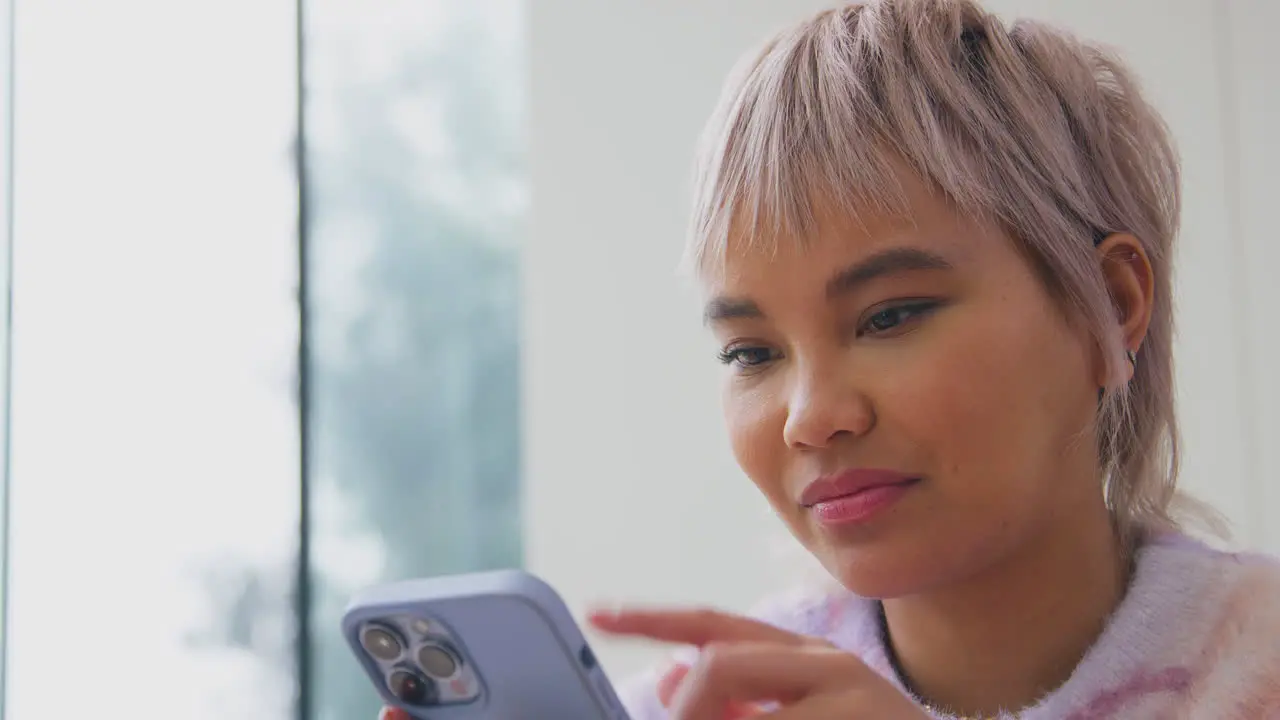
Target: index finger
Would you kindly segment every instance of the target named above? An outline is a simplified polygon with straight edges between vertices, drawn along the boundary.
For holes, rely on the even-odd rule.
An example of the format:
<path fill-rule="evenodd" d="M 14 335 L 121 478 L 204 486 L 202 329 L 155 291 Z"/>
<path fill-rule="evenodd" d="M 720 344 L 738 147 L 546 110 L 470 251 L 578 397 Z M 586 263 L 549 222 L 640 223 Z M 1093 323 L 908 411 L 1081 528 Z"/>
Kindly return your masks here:
<path fill-rule="evenodd" d="M 647 637 L 656 640 L 702 647 L 711 643 L 730 643 L 739 642 L 801 645 L 811 643 L 811 639 L 744 616 L 706 609 L 692 610 L 622 610 L 591 613 L 589 620 L 597 629 L 615 635 Z"/>

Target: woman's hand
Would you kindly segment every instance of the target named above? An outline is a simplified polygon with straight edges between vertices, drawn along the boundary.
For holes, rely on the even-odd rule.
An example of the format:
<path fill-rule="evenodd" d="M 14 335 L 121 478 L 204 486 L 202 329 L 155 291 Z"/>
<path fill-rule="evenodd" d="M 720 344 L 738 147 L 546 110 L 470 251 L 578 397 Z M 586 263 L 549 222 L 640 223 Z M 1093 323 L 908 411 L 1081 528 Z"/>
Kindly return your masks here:
<path fill-rule="evenodd" d="M 659 681 L 658 695 L 675 720 L 721 720 L 762 716 L 779 720 L 828 720 L 832 718 L 873 718 L 877 720 L 919 720 L 929 717 L 897 689 L 866 666 L 861 660 L 820 640 L 791 633 L 745 617 L 712 611 L 620 611 L 597 613 L 590 620 L 599 630 L 616 635 L 634 636 L 698 647 L 702 650 L 693 665 L 675 665 Z"/>

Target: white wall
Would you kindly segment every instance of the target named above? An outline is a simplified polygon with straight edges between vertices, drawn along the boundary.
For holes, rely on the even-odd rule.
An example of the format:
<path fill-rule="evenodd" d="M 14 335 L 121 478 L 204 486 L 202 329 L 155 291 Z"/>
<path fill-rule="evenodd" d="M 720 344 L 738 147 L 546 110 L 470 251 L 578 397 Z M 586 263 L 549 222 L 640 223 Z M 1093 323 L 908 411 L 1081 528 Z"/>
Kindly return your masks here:
<path fill-rule="evenodd" d="M 1254 481 L 1250 517 L 1256 540 L 1272 550 L 1280 550 L 1280 525 L 1274 518 L 1280 507 L 1280 363 L 1280 340 L 1277 336 L 1280 287 L 1274 276 L 1280 265 L 1280 238 L 1277 234 L 1276 203 L 1280 190 L 1280 141 L 1276 140 L 1280 127 L 1280 50 L 1273 31 L 1280 26 L 1280 5 L 1272 0 L 1234 0 L 1221 6 L 1219 52 L 1227 102 L 1230 145 L 1226 148 L 1229 185 L 1225 188 L 1236 223 L 1227 230 L 1239 239 L 1242 298 L 1237 308 L 1247 326 L 1241 337 L 1240 372 L 1244 378 L 1249 424 L 1246 429 L 1251 465 L 1245 469 Z"/>
<path fill-rule="evenodd" d="M 557 585 L 575 608 L 607 599 L 686 601 L 742 608 L 783 581 L 770 549 L 790 543 L 732 462 L 719 423 L 713 346 L 702 335 L 692 291 L 674 272 L 683 234 L 690 149 L 725 73 L 738 55 L 774 28 L 827 4 L 816 0 L 666 0 L 641 3 L 600 3 L 595 0 L 542 0 L 531 4 L 533 228 L 525 262 L 526 489 L 529 565 Z M 1280 7 L 1266 0 L 1221 4 L 1208 0 L 997 0 L 991 6 L 1007 13 L 1053 20 L 1124 48 L 1181 142 L 1185 166 L 1186 208 L 1178 292 L 1181 310 L 1180 393 L 1186 442 L 1186 485 L 1227 512 L 1244 542 L 1280 551 L 1280 533 L 1265 529 L 1268 512 L 1280 506 L 1280 493 L 1259 481 L 1280 471 L 1280 455 L 1264 440 L 1280 430 L 1280 385 L 1264 371 L 1280 358 L 1267 308 L 1280 306 L 1277 289 L 1266 276 L 1280 253 L 1265 237 L 1280 158 L 1272 133 L 1280 124 L 1280 92 L 1264 67 L 1280 65 L 1269 31 L 1280 23 Z M 601 656 L 616 675 L 654 657 L 649 649 L 602 643 Z"/>

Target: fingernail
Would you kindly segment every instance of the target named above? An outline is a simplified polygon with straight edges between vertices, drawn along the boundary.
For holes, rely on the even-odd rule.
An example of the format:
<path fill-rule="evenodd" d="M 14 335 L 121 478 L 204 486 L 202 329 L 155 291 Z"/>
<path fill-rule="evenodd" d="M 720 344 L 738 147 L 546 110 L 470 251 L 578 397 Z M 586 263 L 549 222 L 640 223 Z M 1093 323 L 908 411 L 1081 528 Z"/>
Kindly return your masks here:
<path fill-rule="evenodd" d="M 589 621 L 599 624 L 610 624 L 617 620 L 621 613 L 621 606 L 615 603 L 613 604 L 603 604 L 589 611 L 588 616 Z"/>
<path fill-rule="evenodd" d="M 690 665 L 676 664 L 666 671 L 660 679 L 657 685 L 657 692 L 659 699 L 663 706 L 670 706 L 681 684 L 690 671 Z"/>
<path fill-rule="evenodd" d="M 412 720 L 406 712 L 398 708 L 388 708 L 383 709 L 379 720 Z"/>

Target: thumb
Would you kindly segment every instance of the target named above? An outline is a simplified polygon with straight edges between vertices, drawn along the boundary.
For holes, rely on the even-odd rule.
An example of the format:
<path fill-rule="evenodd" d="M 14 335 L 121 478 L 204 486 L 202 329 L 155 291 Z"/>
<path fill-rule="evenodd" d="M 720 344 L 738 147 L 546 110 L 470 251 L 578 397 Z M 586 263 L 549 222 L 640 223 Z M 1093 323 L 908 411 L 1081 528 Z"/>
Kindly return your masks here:
<path fill-rule="evenodd" d="M 665 672 L 661 677 L 657 685 L 657 693 L 662 706 L 669 709 L 681 684 L 692 668 L 688 664 L 677 663 Z M 726 708 L 724 720 L 737 720 L 754 717 L 762 714 L 761 708 L 750 704 L 735 703 Z"/>
<path fill-rule="evenodd" d="M 670 706 L 680 685 L 690 670 L 690 666 L 683 664 L 676 664 L 663 674 L 657 685 L 657 693 L 661 703 L 665 708 Z"/>

